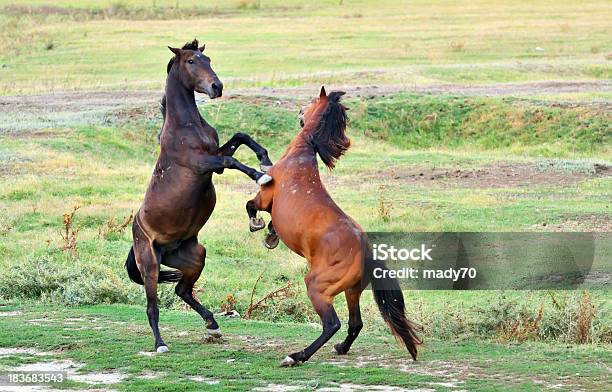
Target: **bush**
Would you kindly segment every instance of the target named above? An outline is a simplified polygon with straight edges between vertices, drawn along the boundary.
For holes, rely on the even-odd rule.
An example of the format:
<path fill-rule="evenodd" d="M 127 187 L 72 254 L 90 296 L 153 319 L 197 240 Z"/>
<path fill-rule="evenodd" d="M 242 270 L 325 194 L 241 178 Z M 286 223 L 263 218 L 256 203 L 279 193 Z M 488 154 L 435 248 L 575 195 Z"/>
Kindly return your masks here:
<path fill-rule="evenodd" d="M 0 274 L 0 296 L 10 298 L 37 299 L 42 297 L 70 305 L 78 305 L 102 303 L 123 303 L 128 302 L 128 288 L 124 279 L 120 278 L 110 267 L 98 264 L 87 264 L 76 262 L 69 264 L 59 262 L 48 256 L 42 256 L 16 265 Z"/>

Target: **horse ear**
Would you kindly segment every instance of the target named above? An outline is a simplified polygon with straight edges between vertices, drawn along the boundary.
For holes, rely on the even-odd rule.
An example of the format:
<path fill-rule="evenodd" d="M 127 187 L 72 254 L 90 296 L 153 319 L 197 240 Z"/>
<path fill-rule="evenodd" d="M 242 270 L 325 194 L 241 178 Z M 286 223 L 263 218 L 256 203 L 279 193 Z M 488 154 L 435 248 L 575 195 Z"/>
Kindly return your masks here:
<path fill-rule="evenodd" d="M 204 52 L 205 48 L 205 44 L 202 45 L 202 46 L 198 48 L 201 52 Z"/>
<path fill-rule="evenodd" d="M 175 48 L 168 46 L 169 50 L 173 52 L 175 55 L 180 57 L 181 53 L 181 49 Z"/>
<path fill-rule="evenodd" d="M 324 86 L 322 86 L 320 92 L 320 98 L 326 97 L 326 92 Z"/>

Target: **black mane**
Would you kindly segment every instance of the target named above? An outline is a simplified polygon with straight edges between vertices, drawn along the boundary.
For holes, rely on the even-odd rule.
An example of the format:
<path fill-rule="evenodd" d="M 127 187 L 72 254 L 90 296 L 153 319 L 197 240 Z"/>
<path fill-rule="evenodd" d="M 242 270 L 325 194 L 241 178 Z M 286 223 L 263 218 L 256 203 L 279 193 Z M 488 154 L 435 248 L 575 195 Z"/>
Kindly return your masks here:
<path fill-rule="evenodd" d="M 338 91 L 333 91 L 328 96 L 329 101 L 326 110 L 321 117 L 319 125 L 314 132 L 309 135 L 308 142 L 320 156 L 324 163 L 329 169 L 333 169 L 338 158 L 343 155 L 350 145 L 350 141 L 345 132 L 347 124 L 347 119 L 346 108 L 340 103 L 340 99 L 346 92 Z"/>

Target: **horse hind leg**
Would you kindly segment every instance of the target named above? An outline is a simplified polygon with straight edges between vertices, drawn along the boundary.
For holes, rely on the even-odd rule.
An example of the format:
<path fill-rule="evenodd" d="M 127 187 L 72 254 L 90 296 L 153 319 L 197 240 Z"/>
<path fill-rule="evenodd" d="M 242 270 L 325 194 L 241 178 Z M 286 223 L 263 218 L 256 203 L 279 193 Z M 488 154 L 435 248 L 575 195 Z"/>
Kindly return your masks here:
<path fill-rule="evenodd" d="M 182 271 L 183 276 L 175 288 L 175 293 L 186 303 L 201 316 L 205 323 L 209 336 L 218 338 L 222 336 L 219 326 L 216 321 L 212 312 L 201 304 L 193 295 L 193 288 L 200 276 L 205 264 L 206 251 L 204 247 L 198 242 L 196 236 L 184 242 L 176 251 L 164 256 L 163 264 L 178 269 Z"/>
<path fill-rule="evenodd" d="M 159 310 L 157 302 L 157 287 L 159 276 L 159 264 L 160 256 L 158 251 L 153 244 L 148 241 L 145 236 L 140 233 L 142 235 L 135 235 L 134 248 L 135 257 L 138 268 L 142 275 L 147 303 L 147 317 L 155 339 L 155 348 L 157 352 L 167 352 L 168 348 L 161 337 L 158 324 L 159 322 Z"/>
<path fill-rule="evenodd" d="M 342 342 L 334 345 L 334 351 L 338 354 L 342 355 L 347 354 L 351 346 L 358 336 L 363 326 L 360 310 L 359 302 L 362 291 L 360 283 L 355 286 L 346 290 L 345 294 L 349 312 L 348 333 L 346 339 Z"/>
<path fill-rule="evenodd" d="M 320 336 L 311 344 L 302 351 L 288 355 L 279 365 L 283 367 L 289 366 L 293 366 L 301 362 L 305 362 L 329 340 L 333 337 L 333 336 L 341 327 L 340 321 L 333 306 L 333 298 L 322 293 L 322 289 L 315 284 L 307 284 L 308 288 L 308 295 L 315 309 L 321 319 L 323 330 Z M 314 279 L 307 277 L 307 282 L 312 283 Z"/>

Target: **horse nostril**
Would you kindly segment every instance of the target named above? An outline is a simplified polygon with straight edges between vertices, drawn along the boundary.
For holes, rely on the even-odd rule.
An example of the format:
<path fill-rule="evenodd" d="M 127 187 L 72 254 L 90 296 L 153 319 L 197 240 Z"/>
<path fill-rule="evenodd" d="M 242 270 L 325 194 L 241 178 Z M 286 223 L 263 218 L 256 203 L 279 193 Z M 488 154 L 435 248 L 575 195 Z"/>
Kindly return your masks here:
<path fill-rule="evenodd" d="M 219 88 L 217 84 L 216 83 L 212 83 L 212 85 L 211 86 L 214 91 L 218 91 Z"/>

